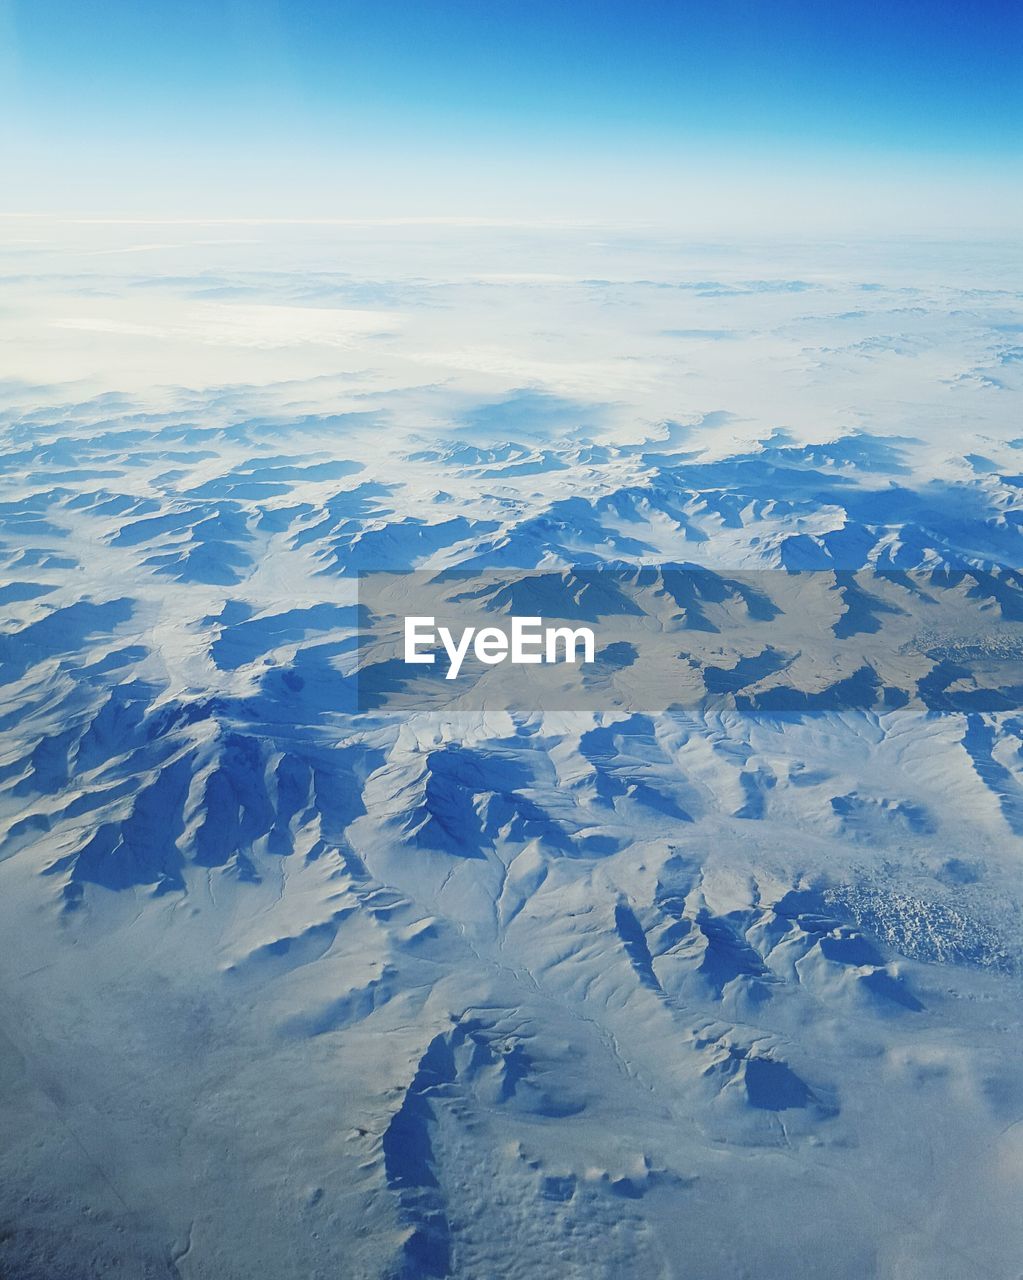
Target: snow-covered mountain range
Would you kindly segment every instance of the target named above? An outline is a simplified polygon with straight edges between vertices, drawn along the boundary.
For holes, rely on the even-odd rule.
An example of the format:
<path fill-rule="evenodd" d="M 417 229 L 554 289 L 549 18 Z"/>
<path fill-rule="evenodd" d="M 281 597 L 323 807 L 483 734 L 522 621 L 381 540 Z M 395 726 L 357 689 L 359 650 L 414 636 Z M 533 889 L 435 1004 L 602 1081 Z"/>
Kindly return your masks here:
<path fill-rule="evenodd" d="M 432 227 L 200 228 L 55 224 L 31 244 L 9 234 L 1 256 L 7 381 L 0 385 L 0 1274 L 13 1280 L 547 1278 L 1011 1280 L 1023 1256 L 1020 859 L 1023 854 L 1023 665 L 1006 634 L 1022 618 L 1023 342 L 1017 261 L 1004 245 L 704 246 L 600 230 Z M 1004 702 L 817 698 L 803 709 L 735 695 L 775 678 L 792 655 L 762 644 L 736 665 L 719 599 L 678 601 L 681 628 L 701 632 L 703 696 L 660 708 L 619 696 L 519 713 L 496 697 L 452 708 L 354 708 L 349 679 L 360 658 L 356 573 L 372 570 L 497 570 L 512 584 L 578 569 L 594 581 L 664 564 L 695 566 L 715 582 L 776 577 L 772 637 L 803 626 L 795 570 L 841 596 L 848 634 L 879 616 L 849 571 L 913 574 L 969 595 L 983 633 L 973 645 L 931 636 L 929 689 L 965 689 L 997 649 Z"/>

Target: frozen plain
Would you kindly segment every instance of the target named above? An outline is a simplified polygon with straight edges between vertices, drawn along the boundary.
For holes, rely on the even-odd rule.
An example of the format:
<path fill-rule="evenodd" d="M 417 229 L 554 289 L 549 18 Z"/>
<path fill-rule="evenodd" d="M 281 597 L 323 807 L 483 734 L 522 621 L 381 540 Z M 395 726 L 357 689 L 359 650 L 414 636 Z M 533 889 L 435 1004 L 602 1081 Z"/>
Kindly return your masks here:
<path fill-rule="evenodd" d="M 0 467 L 0 1274 L 10 1280 L 458 1277 L 962 1280 L 1023 1274 L 1020 857 L 1023 852 L 1023 719 L 1017 712 L 831 711 L 788 717 L 742 714 L 717 702 L 680 714 L 553 712 L 521 721 L 501 711 L 352 717 L 343 696 L 355 569 L 482 565 L 514 570 L 687 561 L 713 570 L 1017 568 L 1023 509 L 1019 250 L 1001 243 L 694 244 L 661 233 L 566 227 L 50 223 L 3 221 Z M 1021 594 L 1010 571 L 988 604 L 994 620 Z"/>

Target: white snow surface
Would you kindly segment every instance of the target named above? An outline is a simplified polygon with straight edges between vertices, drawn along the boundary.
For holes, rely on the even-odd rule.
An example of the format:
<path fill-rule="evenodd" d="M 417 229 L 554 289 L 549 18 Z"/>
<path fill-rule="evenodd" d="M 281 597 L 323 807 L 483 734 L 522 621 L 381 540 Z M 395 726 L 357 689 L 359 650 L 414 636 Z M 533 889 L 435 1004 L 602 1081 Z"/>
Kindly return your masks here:
<path fill-rule="evenodd" d="M 870 1280 L 1016 1280 L 1023 1268 L 1022 928 L 1023 715 L 1010 711 L 830 710 L 772 718 L 716 703 L 660 714 L 557 709 L 520 718 L 496 705 L 456 714 L 353 715 L 341 695 L 352 651 L 355 570 L 470 566 L 518 570 L 686 561 L 712 570 L 901 568 L 996 572 L 1012 610 L 1023 525 L 1023 329 L 1018 248 L 996 243 L 702 244 L 625 229 L 4 222 L 0 247 L 0 690 L 0 1275 L 7 1280 L 392 1280 L 450 1276 L 465 1280 Z"/>

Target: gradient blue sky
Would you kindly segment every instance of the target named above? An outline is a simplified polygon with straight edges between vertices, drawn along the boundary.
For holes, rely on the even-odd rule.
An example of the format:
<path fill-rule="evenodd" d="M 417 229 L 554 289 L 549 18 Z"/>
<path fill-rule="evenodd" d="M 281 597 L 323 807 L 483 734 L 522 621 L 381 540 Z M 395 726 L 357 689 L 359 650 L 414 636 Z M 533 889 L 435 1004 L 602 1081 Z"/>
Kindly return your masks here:
<path fill-rule="evenodd" d="M 103 213 L 280 216 L 632 216 L 671 221 L 700 211 L 710 224 L 745 200 L 768 221 L 784 221 L 789 198 L 811 220 L 853 211 L 905 221 L 947 200 L 950 226 L 974 219 L 1008 225 L 1018 214 L 1023 131 L 1023 3 L 967 0 L 715 0 L 542 0 L 375 0 L 0 0 L 0 103 L 5 164 L 20 179 L 4 208 Z"/>

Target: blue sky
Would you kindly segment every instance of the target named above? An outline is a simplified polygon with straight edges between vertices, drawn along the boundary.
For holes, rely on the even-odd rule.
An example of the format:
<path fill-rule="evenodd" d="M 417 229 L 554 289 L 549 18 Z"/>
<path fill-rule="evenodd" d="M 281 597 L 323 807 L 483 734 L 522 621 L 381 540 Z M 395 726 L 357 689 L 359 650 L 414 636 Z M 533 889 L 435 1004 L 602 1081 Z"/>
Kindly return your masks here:
<path fill-rule="evenodd" d="M 926 203 L 945 194 L 957 210 L 968 187 L 977 210 L 1015 197 L 1023 145 L 1023 5 L 993 0 L 860 0 L 675 0 L 474 0 L 161 0 L 0 0 L 0 65 L 6 153 L 27 178 L 16 205 L 87 209 L 226 213 L 233 196 L 241 212 L 283 216 L 465 214 L 554 217 L 644 210 L 644 193 L 657 211 L 675 200 L 734 202 L 739 193 L 796 192 L 801 199 Z"/>

